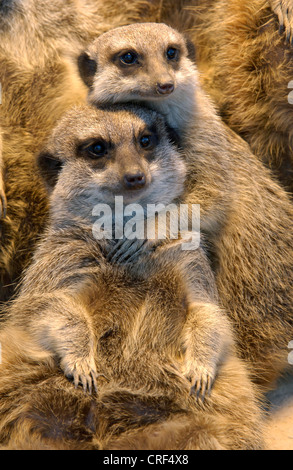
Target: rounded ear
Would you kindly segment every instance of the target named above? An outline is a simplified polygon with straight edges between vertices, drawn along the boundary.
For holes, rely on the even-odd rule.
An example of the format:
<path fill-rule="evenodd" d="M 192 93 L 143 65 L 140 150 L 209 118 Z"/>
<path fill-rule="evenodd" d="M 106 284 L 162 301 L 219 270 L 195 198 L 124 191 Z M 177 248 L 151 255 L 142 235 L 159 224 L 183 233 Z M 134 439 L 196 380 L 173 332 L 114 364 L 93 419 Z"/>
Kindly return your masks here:
<path fill-rule="evenodd" d="M 190 38 L 185 34 L 185 36 L 184 34 L 187 49 L 188 53 L 188 57 L 192 62 L 196 62 L 196 49 L 194 44 Z"/>
<path fill-rule="evenodd" d="M 85 84 L 90 88 L 92 87 L 94 79 L 94 77 L 97 71 L 97 63 L 95 60 L 91 59 L 88 53 L 87 52 L 83 52 L 78 58 L 78 67 L 80 75 L 80 76 Z"/>
<path fill-rule="evenodd" d="M 37 158 L 37 164 L 40 171 L 41 175 L 48 186 L 52 189 L 54 188 L 57 182 L 59 174 L 61 171 L 63 166 L 63 162 L 57 157 L 47 151 L 43 151 Z"/>

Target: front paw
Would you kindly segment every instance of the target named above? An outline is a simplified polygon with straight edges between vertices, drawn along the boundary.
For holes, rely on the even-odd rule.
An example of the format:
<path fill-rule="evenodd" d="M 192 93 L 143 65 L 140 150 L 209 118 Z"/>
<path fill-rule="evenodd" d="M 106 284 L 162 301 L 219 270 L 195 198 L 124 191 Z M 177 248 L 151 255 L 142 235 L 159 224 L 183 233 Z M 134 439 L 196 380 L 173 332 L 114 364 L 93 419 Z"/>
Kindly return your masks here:
<path fill-rule="evenodd" d="M 190 394 L 194 396 L 204 402 L 207 395 L 209 396 L 211 392 L 215 379 L 215 371 L 211 368 L 207 368 L 203 366 L 196 363 L 194 360 L 192 364 L 191 362 L 186 368 L 184 375 L 191 383 Z"/>
<path fill-rule="evenodd" d="M 132 240 L 124 239 L 119 241 L 114 245 L 110 251 L 107 256 L 107 260 L 112 263 L 122 264 L 126 264 L 133 263 L 139 259 L 143 254 L 151 253 L 154 249 L 156 243 L 152 240 L 136 239 Z"/>
<path fill-rule="evenodd" d="M 73 381 L 76 388 L 81 384 L 85 393 L 90 392 L 88 393 L 92 394 L 93 387 L 97 394 L 98 391 L 97 382 L 98 373 L 97 375 L 96 365 L 94 358 L 90 356 L 83 358 L 76 358 L 71 356 L 63 358 L 60 365 L 64 372 L 65 376 Z"/>
<path fill-rule="evenodd" d="M 292 0 L 271 0 L 271 6 L 274 13 L 278 16 L 280 28 L 281 35 L 285 30 L 286 38 L 286 42 L 293 44 L 293 7 Z"/>

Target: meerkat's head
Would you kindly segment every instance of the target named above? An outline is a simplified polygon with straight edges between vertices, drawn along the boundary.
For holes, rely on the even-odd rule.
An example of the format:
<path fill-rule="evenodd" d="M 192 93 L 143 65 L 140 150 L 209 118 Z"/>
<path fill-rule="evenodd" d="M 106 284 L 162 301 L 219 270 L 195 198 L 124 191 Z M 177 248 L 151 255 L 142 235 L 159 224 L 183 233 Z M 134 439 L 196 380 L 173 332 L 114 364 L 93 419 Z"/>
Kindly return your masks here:
<path fill-rule="evenodd" d="M 84 81 L 90 87 L 89 101 L 94 104 L 125 102 L 133 101 L 154 102 L 171 101 L 175 96 L 179 102 L 189 97 L 194 91 L 192 84 L 195 82 L 196 70 L 191 59 L 194 55 L 194 47 L 184 36 L 172 28 L 164 24 L 150 23 L 139 23 L 117 28 L 102 34 L 79 58 L 79 66 L 80 74 Z"/>
<path fill-rule="evenodd" d="M 38 157 L 39 168 L 48 186 L 53 190 L 52 204 L 57 206 L 64 203 L 68 209 L 81 216 L 91 212 L 95 205 L 102 203 L 112 206 L 115 201 L 115 196 L 123 196 L 125 204 L 138 203 L 142 205 L 162 203 L 168 204 L 178 198 L 183 191 L 186 172 L 185 163 L 174 141 L 176 135 L 167 127 L 163 118 L 154 111 L 130 105 L 114 106 L 107 109 L 98 109 L 88 106 L 74 108 L 67 113 L 55 129 L 46 148 Z"/>

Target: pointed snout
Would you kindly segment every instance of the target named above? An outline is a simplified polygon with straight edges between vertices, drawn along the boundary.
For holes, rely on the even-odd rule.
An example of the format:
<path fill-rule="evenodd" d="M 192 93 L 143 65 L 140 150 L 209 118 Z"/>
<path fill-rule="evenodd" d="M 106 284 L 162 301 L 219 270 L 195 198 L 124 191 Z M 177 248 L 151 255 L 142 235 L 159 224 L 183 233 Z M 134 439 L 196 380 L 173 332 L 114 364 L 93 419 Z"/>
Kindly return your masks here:
<path fill-rule="evenodd" d="M 123 148 L 121 147 L 117 160 L 118 166 L 119 164 L 120 181 L 124 189 L 128 191 L 137 190 L 143 190 L 149 183 L 148 164 L 144 157 L 142 153 L 137 147 L 137 143 L 135 141 L 132 145 L 126 144 Z"/>
<path fill-rule="evenodd" d="M 136 190 L 144 188 L 146 184 L 146 176 L 144 172 L 140 171 L 136 172 L 132 172 L 124 174 L 123 182 L 126 189 L 131 190 Z"/>
<path fill-rule="evenodd" d="M 175 87 L 174 83 L 170 81 L 171 82 L 167 82 L 157 83 L 156 88 L 158 94 L 165 95 L 169 95 L 174 92 L 175 88 Z"/>

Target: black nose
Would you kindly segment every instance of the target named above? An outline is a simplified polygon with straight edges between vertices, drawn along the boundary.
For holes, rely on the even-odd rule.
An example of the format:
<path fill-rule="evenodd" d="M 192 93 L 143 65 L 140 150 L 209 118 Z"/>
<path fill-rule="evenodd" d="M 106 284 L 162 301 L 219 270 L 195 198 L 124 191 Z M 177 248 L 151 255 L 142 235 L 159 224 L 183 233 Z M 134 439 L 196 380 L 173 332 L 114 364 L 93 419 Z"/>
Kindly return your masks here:
<path fill-rule="evenodd" d="M 139 173 L 135 174 L 126 174 L 124 177 L 124 184 L 127 189 L 140 189 L 144 187 L 146 183 L 146 177 L 144 173 Z"/>
<path fill-rule="evenodd" d="M 162 84 L 158 83 L 157 86 L 157 92 L 164 95 L 173 93 L 173 92 L 175 88 L 173 83 L 166 83 Z"/>

